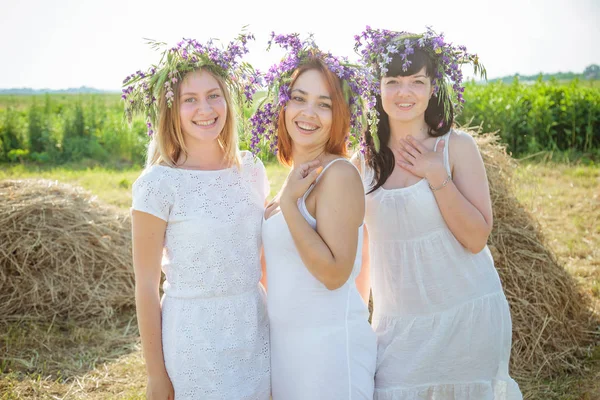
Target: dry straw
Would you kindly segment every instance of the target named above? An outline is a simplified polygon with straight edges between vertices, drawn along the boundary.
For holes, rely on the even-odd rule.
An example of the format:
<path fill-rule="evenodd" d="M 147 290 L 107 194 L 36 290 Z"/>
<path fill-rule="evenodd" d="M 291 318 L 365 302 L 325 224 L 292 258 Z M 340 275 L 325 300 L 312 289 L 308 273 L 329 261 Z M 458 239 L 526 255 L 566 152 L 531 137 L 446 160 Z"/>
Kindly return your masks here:
<path fill-rule="evenodd" d="M 131 264 L 131 241 L 129 217 L 119 210 L 100 204 L 89 194 L 81 189 L 47 180 L 9 180 L 0 182 L 0 323 L 24 319 L 49 321 L 56 317 L 77 321 L 108 319 L 120 310 L 134 305 L 134 282 Z"/>
<path fill-rule="evenodd" d="M 591 328 L 596 321 L 591 309 L 589 298 L 584 295 L 573 278 L 564 268 L 550 249 L 537 220 L 517 201 L 513 191 L 512 174 L 515 165 L 513 159 L 506 154 L 505 146 L 498 143 L 499 137 L 493 134 L 475 135 L 483 157 L 490 186 L 494 220 L 494 226 L 488 242 L 510 306 L 513 324 L 513 343 L 511 363 L 512 373 L 521 383 L 536 378 L 550 377 L 568 371 L 576 371 L 582 367 L 581 356 L 591 339 Z"/>

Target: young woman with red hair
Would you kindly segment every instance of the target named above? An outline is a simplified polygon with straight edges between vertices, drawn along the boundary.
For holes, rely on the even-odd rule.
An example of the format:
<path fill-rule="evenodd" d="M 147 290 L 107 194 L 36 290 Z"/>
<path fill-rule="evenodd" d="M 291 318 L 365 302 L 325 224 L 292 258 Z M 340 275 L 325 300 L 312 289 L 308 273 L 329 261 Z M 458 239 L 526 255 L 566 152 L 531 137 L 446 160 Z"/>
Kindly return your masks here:
<path fill-rule="evenodd" d="M 330 59 L 315 49 L 300 54 L 298 65 L 291 72 L 278 112 L 272 114 L 276 128 L 278 157 L 281 163 L 292 168 L 281 190 L 265 210 L 262 233 L 268 283 L 268 305 L 270 322 L 272 395 L 274 400 L 313 399 L 372 399 L 373 393 L 376 350 L 375 336 L 368 322 L 368 310 L 356 287 L 355 280 L 360 271 L 362 234 L 365 200 L 360 176 L 357 170 L 346 158 L 351 116 L 350 102 L 344 96 L 343 81 L 326 62 Z"/>

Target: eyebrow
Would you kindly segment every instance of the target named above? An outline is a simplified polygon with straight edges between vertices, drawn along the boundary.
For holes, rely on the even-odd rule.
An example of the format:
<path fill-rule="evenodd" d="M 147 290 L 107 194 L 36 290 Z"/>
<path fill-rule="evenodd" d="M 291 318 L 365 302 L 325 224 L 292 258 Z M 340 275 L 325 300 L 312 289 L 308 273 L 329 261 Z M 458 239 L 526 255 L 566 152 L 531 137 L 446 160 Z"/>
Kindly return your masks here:
<path fill-rule="evenodd" d="M 297 91 L 306 96 L 309 94 L 305 91 L 301 89 L 294 89 L 293 88 L 292 93 L 296 91 Z M 318 99 L 326 99 L 331 101 L 331 98 L 328 96 L 322 95 L 318 97 L 320 98 Z"/>
<path fill-rule="evenodd" d="M 192 92 L 187 92 L 183 93 L 179 96 L 182 97 L 188 95 L 195 95 L 198 93 Z M 216 91 L 220 91 L 221 89 L 218 87 L 211 89 L 207 91 L 207 93 L 211 93 Z"/>

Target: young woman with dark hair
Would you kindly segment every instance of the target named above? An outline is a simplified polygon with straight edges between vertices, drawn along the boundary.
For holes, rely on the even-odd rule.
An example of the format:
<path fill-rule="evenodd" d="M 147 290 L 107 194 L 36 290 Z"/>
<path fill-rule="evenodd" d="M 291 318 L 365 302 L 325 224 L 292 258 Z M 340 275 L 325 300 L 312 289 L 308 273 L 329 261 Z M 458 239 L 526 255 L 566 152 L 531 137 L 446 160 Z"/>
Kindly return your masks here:
<path fill-rule="evenodd" d="M 374 88 L 378 117 L 377 128 L 365 134 L 365 155 L 354 158 L 361 170 L 366 194 L 366 233 L 363 253 L 369 255 L 363 269 L 370 268 L 374 308 L 372 323 L 378 338 L 378 355 L 375 382 L 375 400 L 434 399 L 438 400 L 495 399 L 522 399 L 519 387 L 509 375 L 512 327 L 509 308 L 491 255 L 486 243 L 492 228 L 492 211 L 486 171 L 475 141 L 469 134 L 452 128 L 455 108 L 462 100 L 460 63 L 473 63 L 477 71 L 480 67 L 476 56 L 468 54 L 464 48 L 450 45 L 432 31 L 419 35 L 367 29 L 357 40 L 365 63 L 375 75 L 379 86 Z"/>

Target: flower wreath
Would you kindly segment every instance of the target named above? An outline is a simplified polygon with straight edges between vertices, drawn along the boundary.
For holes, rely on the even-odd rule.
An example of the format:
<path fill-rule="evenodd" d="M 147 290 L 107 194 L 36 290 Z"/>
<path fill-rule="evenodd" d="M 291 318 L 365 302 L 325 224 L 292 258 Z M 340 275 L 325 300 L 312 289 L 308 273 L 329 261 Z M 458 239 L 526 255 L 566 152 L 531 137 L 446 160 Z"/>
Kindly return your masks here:
<path fill-rule="evenodd" d="M 277 119 L 282 107 L 290 100 L 290 85 L 293 72 L 303 63 L 316 58 L 322 61 L 328 69 L 340 78 L 344 95 L 350 110 L 350 132 L 349 139 L 355 143 L 361 141 L 362 128 L 365 124 L 364 101 L 363 95 L 367 93 L 369 86 L 363 69 L 355 64 L 350 64 L 346 58 L 337 58 L 330 53 L 321 51 L 315 43 L 312 35 L 302 41 L 297 33 L 286 35 L 278 35 L 272 33 L 267 49 L 269 50 L 274 42 L 287 51 L 281 62 L 272 66 L 264 76 L 267 89 L 267 94 L 258 105 L 251 119 L 252 130 L 250 147 L 253 152 L 258 152 L 260 142 L 264 139 L 270 146 L 271 152 L 276 152 L 277 137 L 276 137 Z"/>
<path fill-rule="evenodd" d="M 387 67 L 395 54 L 399 55 L 403 63 L 402 68 L 405 72 L 410 67 L 411 61 L 407 58 L 417 49 L 422 49 L 428 53 L 432 59 L 436 61 L 437 69 L 432 79 L 435 94 L 439 101 L 452 102 L 457 113 L 461 111 L 464 88 L 462 84 L 463 76 L 460 66 L 466 64 L 472 64 L 475 73 L 486 79 L 486 70 L 479 60 L 477 55 L 468 53 L 465 46 L 458 46 L 445 42 L 443 34 L 437 34 L 429 26 L 424 34 L 418 34 L 371 29 L 368 25 L 365 31 L 355 37 L 355 50 L 361 58 L 361 63 L 369 70 L 370 82 L 370 91 L 372 95 L 379 94 L 380 90 L 379 82 L 387 73 Z M 376 127 L 378 120 L 378 113 L 372 106 L 369 111 L 369 120 L 376 121 L 375 126 L 371 125 L 370 131 L 374 140 L 375 149 L 379 151 L 379 140 L 377 136 Z M 448 113 L 450 107 L 443 107 Z M 445 120 L 450 116 L 444 115 Z"/>
<path fill-rule="evenodd" d="M 126 77 L 123 83 L 122 98 L 125 102 L 125 111 L 129 122 L 136 113 L 145 115 L 149 135 L 154 134 L 153 127 L 157 125 L 158 107 L 157 97 L 164 96 L 168 107 L 171 108 L 174 95 L 173 85 L 182 79 L 187 72 L 201 68 L 206 68 L 223 79 L 240 108 L 244 100 L 249 104 L 260 83 L 259 75 L 249 64 L 239 61 L 244 54 L 248 53 L 246 45 L 248 41 L 254 39 L 253 34 L 241 34 L 224 49 L 215 46 L 211 38 L 205 45 L 193 39 L 183 39 L 175 47 L 163 49 L 158 65 L 153 65 L 145 72 L 139 71 Z M 154 49 L 159 50 L 166 47 L 166 43 L 149 40 L 148 42 Z"/>

